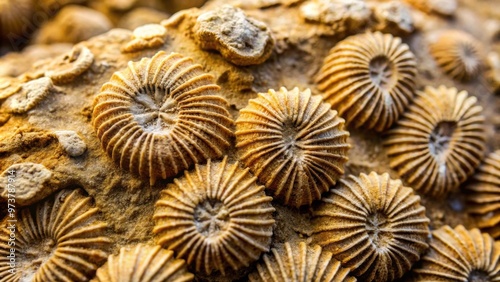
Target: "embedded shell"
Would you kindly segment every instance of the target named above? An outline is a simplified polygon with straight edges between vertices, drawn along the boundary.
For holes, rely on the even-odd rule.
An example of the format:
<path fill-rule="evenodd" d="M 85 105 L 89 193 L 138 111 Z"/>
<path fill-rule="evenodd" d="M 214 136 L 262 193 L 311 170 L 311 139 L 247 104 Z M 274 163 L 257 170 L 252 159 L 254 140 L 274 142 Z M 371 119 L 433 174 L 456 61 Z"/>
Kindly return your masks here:
<path fill-rule="evenodd" d="M 439 67 L 443 68 L 443 71 L 453 78 L 462 81 L 468 81 L 477 77 L 479 74 L 483 66 L 484 54 L 480 43 L 473 37 L 469 34 L 465 32 L 457 30 L 447 30 L 436 36 L 437 38 L 433 40 L 429 44 L 430 53 L 434 58 Z"/>
<path fill-rule="evenodd" d="M 151 246 L 139 244 L 134 247 L 122 247 L 118 255 L 110 255 L 107 262 L 96 271 L 96 277 L 91 282 L 150 282 L 157 281 L 184 282 L 193 281 L 194 277 L 193 274 L 189 273 L 183 260 L 175 259 L 172 251 L 162 249 L 160 246 Z"/>
<path fill-rule="evenodd" d="M 162 191 L 160 200 L 156 203 L 154 216 L 155 224 L 153 231 L 157 236 L 157 242 L 164 247 L 174 251 L 178 258 L 186 259 L 189 266 L 197 272 L 203 272 L 209 274 L 213 271 L 220 271 L 224 276 L 228 269 L 236 270 L 248 265 L 259 258 L 261 253 L 269 251 L 274 221 L 272 214 L 274 210 L 270 202 L 272 198 L 265 195 L 263 186 L 258 186 L 255 178 L 247 171 L 240 168 L 237 163 L 230 164 L 225 157 L 222 162 L 214 163 L 209 160 L 205 166 L 197 165 L 193 171 L 186 171 L 183 177 L 175 179 L 173 184 L 169 184 L 166 189 Z"/>
<path fill-rule="evenodd" d="M 444 226 L 433 232 L 429 250 L 422 258 L 421 265 L 413 270 L 416 281 L 500 281 L 500 242 L 495 242 L 493 238 L 489 235 L 481 232 L 477 229 L 468 230 L 460 225 L 453 229 L 448 226 Z"/>
<path fill-rule="evenodd" d="M 312 96 L 310 90 L 300 91 L 297 87 L 290 91 L 283 87 L 278 92 L 271 90 L 267 93 L 259 93 L 258 98 L 249 101 L 249 105 L 240 111 L 240 115 L 236 122 L 236 134 L 239 157 L 245 164 L 272 193 L 276 197 L 286 204 L 296 207 L 304 205 L 310 205 L 313 201 L 321 198 L 321 194 L 327 191 L 344 173 L 344 164 L 348 161 L 347 153 L 351 146 L 347 142 L 349 133 L 343 130 L 344 120 L 317 96 Z"/>
<path fill-rule="evenodd" d="M 389 131 L 385 142 L 391 165 L 414 189 L 431 196 L 442 196 L 455 189 L 469 177 L 482 160 L 485 148 L 485 139 L 484 118 L 481 107 L 476 104 L 477 100 L 474 96 L 469 96 L 465 90 L 460 92 L 455 88 L 448 88 L 442 85 L 438 88 L 426 87 L 424 92 L 418 92 L 417 98 L 397 124 L 395 128 Z"/>
<path fill-rule="evenodd" d="M 36 205 L 33 209 L 25 208 L 19 211 L 12 217 L 6 216 L 2 222 L 2 227 L 9 226 L 8 220 L 17 220 L 15 234 L 15 247 L 9 246 L 10 230 L 6 228 L 0 228 L 0 276 L 7 281 L 32 281 L 36 282 L 55 281 L 88 281 L 100 265 L 105 261 L 107 254 L 105 250 L 111 241 L 104 235 L 107 224 L 98 220 L 98 210 L 91 204 L 92 198 L 83 195 L 82 190 L 64 190 L 43 202 Z M 11 248 L 15 248 L 18 264 L 16 273 L 10 273 L 9 256 Z"/>
<path fill-rule="evenodd" d="M 406 272 L 411 269 L 412 265 L 419 260 L 420 256 L 428 247 L 426 241 L 429 234 L 428 226 L 429 220 L 425 214 L 425 208 L 420 205 L 420 197 L 414 194 L 411 188 L 403 186 L 400 180 L 392 180 L 387 173 L 380 175 L 373 172 L 368 175 L 362 173 L 357 177 L 350 175 L 346 180 L 340 180 L 340 186 L 330 190 L 328 195 L 322 198 L 322 203 L 314 212 L 313 224 L 314 228 L 313 239 L 326 250 L 332 252 L 335 258 L 340 260 L 344 267 L 351 268 L 351 273 L 363 281 L 390 281 L 400 278 Z"/>
<path fill-rule="evenodd" d="M 136 28 L 133 32 L 133 36 L 132 40 L 127 43 L 122 47 L 121 51 L 125 53 L 137 52 L 145 49 L 152 48 L 156 48 L 161 46 L 165 43 L 165 39 L 167 35 L 167 29 L 161 25 L 157 24 L 147 24 Z"/>
<path fill-rule="evenodd" d="M 19 91 L 14 95 L 11 98 L 9 106 L 9 112 L 20 114 L 25 113 L 37 106 L 40 102 L 46 98 L 51 91 L 53 91 L 54 87 L 52 80 L 48 77 L 43 77 L 24 83 Z"/>
<path fill-rule="evenodd" d="M 32 204 L 40 200 L 49 195 L 53 190 L 46 186 L 52 176 L 52 171 L 46 168 L 44 165 L 30 162 L 24 162 L 11 165 L 0 176 L 0 189 L 1 197 L 8 201 L 10 193 L 10 196 L 14 195 L 17 204 L 24 206 Z M 8 178 L 16 180 L 10 182 Z"/>
<path fill-rule="evenodd" d="M 197 163 L 203 162 L 207 159 L 220 157 L 228 146 L 233 133 L 231 129 L 233 122 L 227 110 L 227 101 L 218 94 L 219 87 L 213 83 L 213 77 L 203 71 L 200 65 L 193 64 L 192 59 L 176 53 L 168 55 L 162 51 L 151 58 L 145 58 L 138 62 L 129 62 L 127 69 L 115 73 L 108 83 L 104 84 L 94 101 L 93 124 L 102 145 L 112 159 L 123 168 L 144 177 L 149 177 L 153 184 L 158 177 L 163 179 L 173 176 Z"/>
<path fill-rule="evenodd" d="M 45 72 L 45 76 L 51 78 L 55 84 L 63 84 L 71 82 L 76 78 L 83 74 L 86 70 L 87 71 L 92 64 L 94 60 L 94 56 L 92 52 L 86 47 L 82 45 L 77 45 L 72 49 L 70 53 L 64 55 L 57 60 L 52 64 L 50 64 L 50 69 Z"/>
<path fill-rule="evenodd" d="M 467 206 L 468 212 L 476 216 L 478 221 L 478 225 L 482 230 L 487 232 L 496 239 L 500 239 L 500 150 L 497 150 L 489 155 L 484 161 L 482 165 L 477 169 L 470 183 L 466 186 L 467 196 Z"/>
<path fill-rule="evenodd" d="M 323 251 L 321 247 L 317 245 L 310 247 L 303 242 L 301 242 L 297 245 L 286 242 L 283 247 L 277 249 L 273 248 L 270 253 L 263 256 L 261 263 L 257 265 L 257 270 L 249 275 L 249 282 L 265 282 L 269 281 L 280 282 L 307 282 L 311 281 L 332 282 L 353 282 L 357 280 L 349 274 L 349 269 L 342 267 L 340 261 L 334 259 L 331 252 Z"/>
<path fill-rule="evenodd" d="M 416 73 L 416 59 L 406 44 L 402 43 L 401 39 L 388 34 L 383 34 L 379 32 L 355 35 L 343 40 L 334 47 L 326 58 L 316 80 L 319 90 L 323 92 L 323 97 L 347 122 L 355 127 L 363 127 L 380 131 L 388 129 L 401 115 L 413 97 L 414 80 Z"/>

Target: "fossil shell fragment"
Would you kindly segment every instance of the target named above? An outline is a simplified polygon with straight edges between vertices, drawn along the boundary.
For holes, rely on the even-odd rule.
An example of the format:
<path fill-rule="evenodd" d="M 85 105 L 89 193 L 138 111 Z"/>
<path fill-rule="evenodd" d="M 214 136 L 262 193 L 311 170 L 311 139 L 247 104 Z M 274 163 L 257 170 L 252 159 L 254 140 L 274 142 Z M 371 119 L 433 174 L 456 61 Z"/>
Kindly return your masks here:
<path fill-rule="evenodd" d="M 462 81 L 468 81 L 478 76 L 483 66 L 484 54 L 480 43 L 473 37 L 469 34 L 465 32 L 457 30 L 449 30 L 441 33 L 434 39 L 431 38 L 429 45 L 430 54 L 433 56 L 437 63 L 444 71 L 446 73 L 453 78 Z"/>
<path fill-rule="evenodd" d="M 71 157 L 76 157 L 80 156 L 84 154 L 87 148 L 87 146 L 80 136 L 75 131 L 67 130 L 62 130 L 60 131 L 56 131 L 54 132 L 56 135 L 60 144 L 67 154 Z"/>
<path fill-rule="evenodd" d="M 53 90 L 54 85 L 51 79 L 47 77 L 43 77 L 24 83 L 19 92 L 11 97 L 9 108 L 10 112 L 19 114 L 27 112 L 32 109 L 40 103 L 43 99 L 47 97 L 49 93 Z"/>
<path fill-rule="evenodd" d="M 51 78 L 55 84 L 62 84 L 71 82 L 85 72 L 92 64 L 94 60 L 94 56 L 92 52 L 86 47 L 82 45 L 78 45 L 73 48 L 69 54 L 66 54 L 52 64 L 50 66 L 50 70 L 45 72 L 45 76 Z"/>
<path fill-rule="evenodd" d="M 141 51 L 145 49 L 152 48 L 156 48 L 161 46 L 165 43 L 165 39 L 167 35 L 167 29 L 161 25 L 157 24 L 147 24 L 136 28 L 133 32 L 133 36 L 132 40 L 127 43 L 122 47 L 121 51 L 124 53 L 128 53 Z"/>
<path fill-rule="evenodd" d="M 500 239 L 500 150 L 497 150 L 489 155 L 484 161 L 482 165 L 477 169 L 469 185 L 466 186 L 466 191 L 469 192 L 467 198 L 467 208 L 469 213 L 477 216 L 478 221 L 478 225 L 482 230 L 487 232 L 497 239 Z"/>
<path fill-rule="evenodd" d="M 240 158 L 269 190 L 284 203 L 296 207 L 311 204 L 313 200 L 321 199 L 321 193 L 326 192 L 344 173 L 343 165 L 348 161 L 347 153 L 351 146 L 347 142 L 349 133 L 343 130 L 344 120 L 317 96 L 312 96 L 310 90 L 300 91 L 297 87 L 290 91 L 283 87 L 277 92 L 271 89 L 268 93 L 259 93 L 258 98 L 250 100 L 248 106 L 240 111 L 240 115 L 236 122 L 236 134 L 238 151 Z"/>
<path fill-rule="evenodd" d="M 394 129 L 390 130 L 385 142 L 390 161 L 390 166 L 394 169 L 415 189 L 425 194 L 437 197 L 442 196 L 455 189 L 469 177 L 482 160 L 485 148 L 484 116 L 482 114 L 482 107 L 476 104 L 477 99 L 464 91 L 458 92 L 456 88 L 448 88 L 442 85 L 438 88 L 426 87 L 424 92 L 419 92 L 413 103 Z"/>
<path fill-rule="evenodd" d="M 218 94 L 219 87 L 213 83 L 213 76 L 203 72 L 201 65 L 193 64 L 192 59 L 176 53 L 168 55 L 162 51 L 151 58 L 145 58 L 138 62 L 129 62 L 128 68 L 115 73 L 108 83 L 104 84 L 94 101 L 93 124 L 103 147 L 115 162 L 125 169 L 145 177 L 150 177 L 152 183 L 158 178 L 165 178 L 173 176 L 197 163 L 203 162 L 207 159 L 220 157 L 228 146 L 233 133 L 231 129 L 233 122 L 227 110 L 227 101 Z"/>
<path fill-rule="evenodd" d="M 333 109 L 337 110 L 341 116 L 345 118 L 347 123 L 358 127 L 362 126 L 368 129 L 373 129 L 377 131 L 382 131 L 390 127 L 399 117 L 411 100 L 413 96 L 414 81 L 416 73 L 416 60 L 408 45 L 402 43 L 401 39 L 388 34 L 383 34 L 379 32 L 355 35 L 347 38 L 336 45 L 327 56 L 316 80 L 318 87 L 323 93 L 325 101 L 331 104 Z"/>
<path fill-rule="evenodd" d="M 268 27 L 262 22 L 247 17 L 243 11 L 230 5 L 224 5 L 213 11 L 205 12 L 198 17 L 194 29 L 196 41 L 203 50 L 217 50 L 228 61 L 236 65 L 243 66 L 261 64 L 269 58 L 272 52 L 274 45 L 274 40 Z"/>
<path fill-rule="evenodd" d="M 422 262 L 420 266 L 413 270 L 418 281 L 500 281 L 500 242 L 495 242 L 491 236 L 485 233 L 482 233 L 477 229 L 468 230 L 460 225 L 453 229 L 449 226 L 445 226 L 433 232 L 429 250 L 422 258 Z"/>
<path fill-rule="evenodd" d="M 340 180 L 340 184 L 336 189 L 331 189 L 329 195 L 322 198 L 322 203 L 314 213 L 314 240 L 341 261 L 343 266 L 351 269 L 351 273 L 363 281 L 391 281 L 399 278 L 412 267 L 413 263 L 419 260 L 420 256 L 428 247 L 426 241 L 429 234 L 428 228 L 429 220 L 425 214 L 425 208 L 420 205 L 420 197 L 414 194 L 411 188 L 403 186 L 400 180 L 392 180 L 387 173 L 380 175 L 373 172 L 368 175 L 362 173 L 359 177 L 351 176 L 344 180 Z"/>
<path fill-rule="evenodd" d="M 161 192 L 161 198 L 156 204 L 154 217 L 155 225 L 153 231 L 157 236 L 157 240 L 159 244 L 175 252 L 177 257 L 186 259 L 189 266 L 197 271 L 209 274 L 213 271 L 220 271 L 224 276 L 226 269 L 231 268 L 235 270 L 248 265 L 259 258 L 261 253 L 269 251 L 274 221 L 272 214 L 274 210 L 270 202 L 272 198 L 265 195 L 263 186 L 258 186 L 255 178 L 248 171 L 240 168 L 237 163 L 230 165 L 225 157 L 222 162 L 214 163 L 209 160 L 206 165 L 197 165 L 193 171 L 186 171 L 183 177 L 175 179 L 173 184 L 169 184 L 166 189 Z"/>
<path fill-rule="evenodd" d="M 396 34 L 400 34 L 405 35 L 410 33 L 414 31 L 414 25 L 410 8 L 407 5 L 400 1 L 391 1 L 387 2 L 378 2 L 374 3 L 373 12 L 374 17 L 377 23 L 374 28 L 379 31 L 387 33 Z"/>
<path fill-rule="evenodd" d="M 106 224 L 98 220 L 98 209 L 91 204 L 92 198 L 83 195 L 82 190 L 62 190 L 54 196 L 36 205 L 33 209 L 25 208 L 5 218 L 1 223 L 2 227 L 9 226 L 9 220 L 18 220 L 15 224 L 15 247 L 9 245 L 9 239 L 11 235 L 12 229 L 0 228 L 0 276 L 7 281 L 32 281 L 36 282 L 55 281 L 87 281 L 91 278 L 98 267 L 106 260 L 107 254 L 105 250 L 111 242 L 105 235 Z M 11 248 L 15 248 L 17 268 L 15 273 L 11 273 L 9 265 L 10 261 L 9 256 Z"/>
<path fill-rule="evenodd" d="M 96 278 L 91 282 L 150 282 L 157 281 L 184 282 L 193 281 L 194 277 L 193 274 L 189 273 L 183 260 L 175 259 L 172 251 L 162 249 L 160 246 L 151 246 L 139 244 L 134 247 L 122 247 L 118 255 L 110 255 L 107 262 L 96 271 Z"/>
<path fill-rule="evenodd" d="M 311 281 L 332 282 L 352 282 L 357 280 L 349 275 L 349 269 L 343 268 L 338 260 L 334 259 L 331 252 L 323 251 L 321 247 L 317 245 L 310 247 L 301 241 L 298 245 L 292 245 L 287 241 L 281 249 L 271 249 L 271 253 L 264 255 L 261 263 L 257 265 L 257 270 L 249 275 L 249 282 L 265 282 L 269 281 L 280 282 L 307 282 Z"/>
<path fill-rule="evenodd" d="M 0 100 L 6 99 L 16 93 L 20 90 L 21 90 L 22 85 L 21 81 L 17 78 L 15 78 L 7 76 L 8 77 L 0 77 Z"/>

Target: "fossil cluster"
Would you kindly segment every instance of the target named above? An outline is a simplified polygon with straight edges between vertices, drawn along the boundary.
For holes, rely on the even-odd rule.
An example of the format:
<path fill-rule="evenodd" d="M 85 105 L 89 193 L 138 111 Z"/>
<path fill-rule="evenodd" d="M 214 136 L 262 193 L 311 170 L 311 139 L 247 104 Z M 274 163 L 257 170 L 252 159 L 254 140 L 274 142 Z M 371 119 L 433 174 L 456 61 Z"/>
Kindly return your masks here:
<path fill-rule="evenodd" d="M 0 281 L 93 281 L 97 282 L 198 281 L 500 281 L 500 222 L 500 97 L 494 93 L 500 91 L 500 9 L 483 1 L 459 0 L 219 0 L 202 1 L 118 0 L 0 0 L 0 53 L 19 48 L 18 52 L 0 56 Z M 30 15 L 44 15 L 48 18 L 37 23 Z"/>

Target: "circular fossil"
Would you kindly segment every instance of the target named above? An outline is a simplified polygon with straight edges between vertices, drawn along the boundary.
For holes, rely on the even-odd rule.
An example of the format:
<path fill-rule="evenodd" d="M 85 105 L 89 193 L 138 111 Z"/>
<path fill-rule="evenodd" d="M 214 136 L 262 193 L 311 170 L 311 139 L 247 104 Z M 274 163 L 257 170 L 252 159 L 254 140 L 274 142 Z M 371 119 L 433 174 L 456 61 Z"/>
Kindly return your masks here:
<path fill-rule="evenodd" d="M 153 232 L 157 235 L 158 243 L 166 248 L 174 251 L 178 257 L 186 259 L 188 264 L 198 272 L 203 271 L 208 274 L 215 270 L 219 271 L 224 275 L 226 269 L 231 268 L 236 270 L 258 259 L 261 253 L 269 251 L 274 221 L 272 214 L 274 210 L 270 202 L 272 198 L 265 195 L 263 186 L 258 186 L 255 178 L 247 171 L 240 168 L 237 163 L 229 165 L 225 157 L 220 163 L 213 163 L 209 160 L 207 164 L 201 166 L 197 164 L 193 171 L 186 171 L 183 177 L 175 179 L 173 184 L 169 184 L 166 189 L 161 192 L 161 198 L 156 204 L 154 217 L 155 225 Z"/>
<path fill-rule="evenodd" d="M 390 130 L 385 143 L 390 160 L 390 166 L 396 170 L 415 189 L 432 196 L 441 196 L 455 189 L 471 175 L 482 159 L 485 147 L 484 118 L 482 114 L 482 107 L 476 105 L 477 99 L 464 91 L 458 92 L 456 88 L 448 88 L 441 86 L 438 88 L 426 87 L 424 92 L 418 92 L 418 96 L 394 129 Z"/>
<path fill-rule="evenodd" d="M 133 36 L 131 40 L 122 47 L 121 51 L 124 53 L 128 53 L 141 51 L 148 48 L 156 48 L 161 46 L 164 44 L 167 34 L 167 30 L 162 25 L 156 24 L 147 24 L 136 28 L 133 32 Z"/>
<path fill-rule="evenodd" d="M 362 126 L 368 129 L 373 129 L 377 131 L 382 131 L 390 127 L 399 117 L 409 103 L 413 96 L 414 81 L 416 73 L 416 61 L 415 57 L 406 44 L 402 43 L 401 39 L 388 34 L 383 34 L 379 32 L 351 36 L 337 44 L 330 52 L 326 58 L 316 80 L 318 87 L 324 94 L 324 99 L 345 118 L 347 123 L 358 127 Z"/>
<path fill-rule="evenodd" d="M 482 230 L 486 231 L 496 239 L 500 239 L 500 150 L 497 150 L 489 155 L 484 161 L 482 165 L 477 169 L 470 184 L 466 186 L 466 190 L 470 193 L 467 196 L 467 204 L 468 212 L 477 216 L 478 221 L 478 225 Z"/>
<path fill-rule="evenodd" d="M 422 258 L 421 262 L 413 271 L 416 275 L 417 281 L 500 281 L 500 242 L 495 242 L 493 238 L 489 235 L 481 232 L 477 229 L 468 230 L 460 225 L 453 229 L 448 226 L 444 226 L 433 232 L 429 250 Z"/>
<path fill-rule="evenodd" d="M 350 176 L 344 180 L 340 180 L 340 185 L 335 189 L 331 189 L 328 195 L 323 197 L 321 205 L 315 210 L 313 223 L 314 229 L 313 239 L 340 260 L 343 266 L 351 269 L 351 273 L 364 281 L 391 281 L 399 278 L 412 267 L 412 264 L 419 260 L 420 256 L 428 247 L 426 241 L 429 234 L 428 227 L 429 220 L 425 214 L 425 208 L 420 205 L 420 197 L 414 194 L 411 188 L 403 186 L 400 180 L 392 180 L 387 173 L 380 175 L 373 172 L 368 175 L 361 173 L 359 177 Z"/>
<path fill-rule="evenodd" d="M 481 45 L 476 39 L 469 34 L 458 30 L 449 30 L 440 34 L 434 42 L 430 42 L 429 47 L 431 55 L 433 56 L 437 63 L 448 75 L 457 80 L 466 81 L 470 80 L 478 76 L 483 64 L 483 57 L 484 57 Z"/>
<path fill-rule="evenodd" d="M 0 276 L 7 281 L 87 281 L 91 278 L 98 267 L 106 260 L 107 254 L 104 250 L 111 242 L 105 235 L 107 224 L 98 220 L 98 209 L 91 204 L 92 198 L 83 195 L 82 190 L 62 190 L 54 196 L 31 208 L 25 208 L 17 212 L 10 213 L 1 223 L 1 227 L 10 227 L 0 229 Z M 16 256 L 14 260 L 16 271 L 11 272 L 12 254 Z M 8 220 L 18 220 L 14 222 Z"/>
<path fill-rule="evenodd" d="M 227 100 L 217 95 L 219 87 L 213 83 L 213 76 L 204 73 L 200 65 L 193 64 L 191 59 L 176 53 L 167 54 L 161 51 L 151 58 L 145 58 L 138 62 L 130 62 L 127 69 L 114 73 L 110 81 L 104 85 L 94 101 L 93 124 L 103 147 L 117 164 L 125 169 L 144 177 L 150 177 L 152 183 L 158 178 L 165 178 L 173 176 L 197 163 L 203 162 L 207 159 L 220 157 L 229 145 L 233 133 L 231 129 L 233 122 L 227 109 Z"/>
<path fill-rule="evenodd" d="M 271 249 L 272 253 L 264 255 L 261 263 L 257 265 L 257 270 L 249 275 L 249 282 L 271 281 L 280 282 L 304 282 L 308 281 L 337 282 L 352 282 L 357 280 L 349 275 L 349 269 L 341 267 L 341 263 L 333 258 L 331 252 L 323 251 L 321 247 L 317 245 L 310 247 L 301 241 L 298 245 L 292 245 L 287 241 L 282 248 L 276 249 Z"/>
<path fill-rule="evenodd" d="M 321 199 L 321 193 L 326 192 L 340 177 L 344 173 L 343 164 L 348 161 L 347 153 L 350 147 L 347 141 L 349 133 L 343 130 L 344 120 L 317 96 L 312 96 L 309 89 L 302 92 L 295 88 L 290 91 L 283 87 L 277 92 L 271 90 L 267 93 L 260 93 L 258 98 L 250 100 L 248 106 L 240 111 L 236 124 L 237 147 L 242 161 L 276 197 L 286 204 L 297 207 L 311 204 L 313 200 Z"/>
<path fill-rule="evenodd" d="M 13 95 L 10 99 L 9 111 L 13 113 L 22 114 L 27 112 L 34 108 L 42 101 L 53 91 L 54 87 L 53 83 L 51 79 L 47 77 L 43 77 L 24 83 L 20 89 L 17 94 Z"/>
<path fill-rule="evenodd" d="M 180 282 L 193 281 L 194 275 L 188 272 L 184 260 L 175 259 L 172 251 L 162 249 L 160 246 L 151 246 L 139 244 L 132 248 L 122 247 L 118 255 L 110 255 L 107 262 L 96 271 L 96 278 L 91 282 L 144 282 L 161 281 Z"/>
<path fill-rule="evenodd" d="M 92 52 L 86 47 L 82 45 L 77 45 L 72 49 L 70 53 L 64 55 L 50 65 L 50 69 L 45 72 L 45 76 L 50 77 L 55 84 L 62 84 L 71 82 L 82 74 L 89 69 L 92 64 L 94 60 L 94 56 Z"/>

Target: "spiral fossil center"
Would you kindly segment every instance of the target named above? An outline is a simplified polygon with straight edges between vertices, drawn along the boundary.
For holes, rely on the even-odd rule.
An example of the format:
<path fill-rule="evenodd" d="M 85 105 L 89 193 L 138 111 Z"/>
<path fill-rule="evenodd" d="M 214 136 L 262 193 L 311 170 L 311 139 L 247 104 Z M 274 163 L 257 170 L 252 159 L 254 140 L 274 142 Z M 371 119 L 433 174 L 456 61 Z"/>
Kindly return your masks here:
<path fill-rule="evenodd" d="M 371 242 L 379 248 L 383 248 L 389 245 L 392 237 L 390 230 L 390 223 L 384 214 L 378 212 L 374 212 L 376 213 L 369 214 L 366 221 L 365 226 L 366 229 Z"/>
<path fill-rule="evenodd" d="M 164 89 L 156 87 L 152 89 L 147 88 L 140 91 L 135 97 L 131 107 L 131 111 L 134 116 L 134 118 L 141 127 L 147 132 L 169 132 L 178 119 L 178 113 L 177 102 L 171 98 L 168 92 Z"/>
<path fill-rule="evenodd" d="M 302 150 L 299 138 L 299 131 L 295 125 L 292 121 L 286 121 L 284 124 L 284 129 L 282 135 L 284 147 L 284 153 L 285 157 L 290 158 L 300 159 L 302 155 Z"/>
<path fill-rule="evenodd" d="M 369 65 L 369 74 L 370 78 L 374 84 L 379 86 L 380 88 L 387 89 L 391 88 L 395 83 L 394 67 L 391 61 L 386 56 L 380 55 L 382 56 L 377 56 L 370 60 Z"/>
<path fill-rule="evenodd" d="M 215 237 L 226 230 L 229 227 L 230 219 L 229 211 L 223 203 L 219 201 L 205 200 L 196 206 L 194 213 L 195 225 L 199 233 L 200 233 L 206 237 Z"/>
<path fill-rule="evenodd" d="M 437 124 L 434 129 L 431 133 L 429 137 L 429 147 L 431 154 L 440 159 L 445 155 L 444 153 L 448 150 L 453 134 L 457 126 L 456 122 L 450 121 L 442 121 Z"/>

